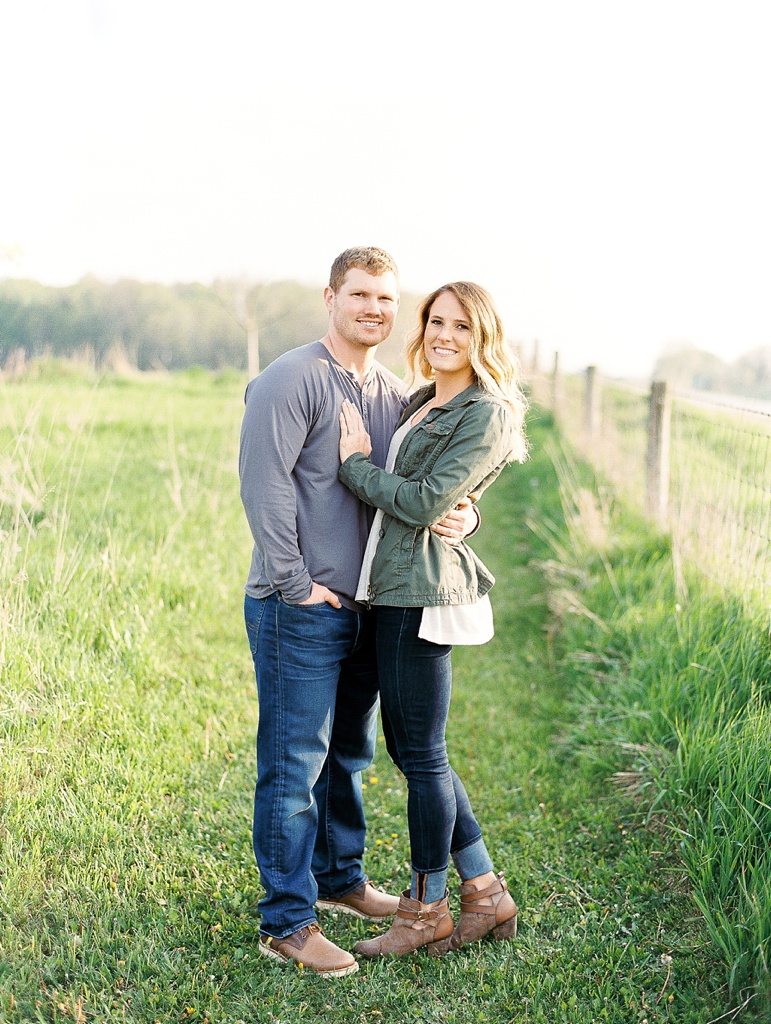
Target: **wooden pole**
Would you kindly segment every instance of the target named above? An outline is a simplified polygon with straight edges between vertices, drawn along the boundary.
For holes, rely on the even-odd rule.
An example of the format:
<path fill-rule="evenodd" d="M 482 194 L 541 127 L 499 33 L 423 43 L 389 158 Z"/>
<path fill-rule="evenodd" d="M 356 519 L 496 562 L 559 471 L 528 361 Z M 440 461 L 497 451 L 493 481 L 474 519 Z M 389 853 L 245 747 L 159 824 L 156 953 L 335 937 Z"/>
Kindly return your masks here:
<path fill-rule="evenodd" d="M 668 514 L 670 447 L 671 399 L 668 393 L 666 381 L 654 381 L 651 386 L 648 425 L 648 438 L 646 464 L 646 511 L 660 524 L 665 524 Z"/>
<path fill-rule="evenodd" d="M 539 371 L 539 340 L 536 338 L 533 343 L 533 346 L 531 362 L 531 374 L 535 376 Z"/>
<path fill-rule="evenodd" d="M 589 366 L 586 371 L 585 414 L 585 434 L 587 439 L 591 439 L 599 433 L 600 423 L 600 388 L 597 370 L 596 366 Z"/>
<path fill-rule="evenodd" d="M 250 380 L 259 375 L 260 371 L 259 332 L 258 326 L 254 320 L 249 320 L 247 324 L 247 351 L 248 375 Z"/>
<path fill-rule="evenodd" d="M 559 367 L 559 354 L 556 350 L 554 354 L 554 359 L 551 377 L 551 408 L 555 417 L 557 416 L 561 405 Z"/>

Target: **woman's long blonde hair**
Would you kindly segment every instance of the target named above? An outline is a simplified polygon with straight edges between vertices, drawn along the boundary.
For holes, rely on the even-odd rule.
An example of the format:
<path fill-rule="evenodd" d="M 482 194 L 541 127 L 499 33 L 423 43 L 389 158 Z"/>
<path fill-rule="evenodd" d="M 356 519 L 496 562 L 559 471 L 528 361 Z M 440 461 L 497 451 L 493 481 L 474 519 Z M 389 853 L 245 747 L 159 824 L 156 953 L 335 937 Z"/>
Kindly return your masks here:
<path fill-rule="evenodd" d="M 426 359 L 423 344 L 431 309 L 438 297 L 445 292 L 451 292 L 463 308 L 471 327 L 469 357 L 476 383 L 491 394 L 499 398 L 513 413 L 519 441 L 512 459 L 521 462 L 527 458 L 527 444 L 524 433 L 524 423 L 527 401 L 519 385 L 520 368 L 506 337 L 503 324 L 490 295 L 484 288 L 472 282 L 458 281 L 441 286 L 426 297 L 420 305 L 418 327 L 406 338 L 405 353 L 412 382 L 419 376 L 431 382 L 435 372 Z"/>

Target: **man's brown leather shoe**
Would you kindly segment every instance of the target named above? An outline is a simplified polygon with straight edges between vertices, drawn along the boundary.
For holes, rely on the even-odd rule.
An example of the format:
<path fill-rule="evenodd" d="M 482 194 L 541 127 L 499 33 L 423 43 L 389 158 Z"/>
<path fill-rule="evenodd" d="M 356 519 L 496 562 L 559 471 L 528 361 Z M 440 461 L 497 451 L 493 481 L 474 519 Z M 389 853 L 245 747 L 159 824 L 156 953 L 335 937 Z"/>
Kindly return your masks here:
<path fill-rule="evenodd" d="M 259 952 L 283 964 L 294 960 L 297 965 L 314 972 L 323 977 L 339 977 L 354 973 L 360 968 L 352 955 L 325 938 L 319 925 L 315 922 L 281 939 L 265 935 L 261 936 L 259 942 Z"/>
<path fill-rule="evenodd" d="M 356 890 L 342 897 L 325 897 L 317 899 L 315 905 L 316 909 L 337 911 L 360 918 L 377 921 L 382 920 L 395 914 L 399 905 L 399 897 L 390 895 L 374 887 L 367 881 Z"/>

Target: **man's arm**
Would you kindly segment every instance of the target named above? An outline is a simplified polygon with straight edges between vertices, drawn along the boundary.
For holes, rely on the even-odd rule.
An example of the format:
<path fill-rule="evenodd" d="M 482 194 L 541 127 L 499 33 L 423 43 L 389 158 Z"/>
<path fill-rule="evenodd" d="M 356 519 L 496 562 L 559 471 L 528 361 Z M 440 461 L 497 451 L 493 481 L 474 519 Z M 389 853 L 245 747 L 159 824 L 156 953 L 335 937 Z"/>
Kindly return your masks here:
<path fill-rule="evenodd" d="M 463 540 L 474 534 L 479 528 L 481 524 L 481 513 L 476 505 L 469 496 L 466 496 L 442 519 L 437 523 L 431 525 L 430 529 L 442 538 L 444 542 L 451 546 L 456 546 Z"/>
<path fill-rule="evenodd" d="M 306 382 L 282 373 L 277 366 L 272 373 L 265 372 L 248 385 L 239 454 L 239 470 L 242 500 L 255 545 L 262 556 L 264 571 L 271 585 L 289 603 L 300 604 L 314 597 L 314 585 L 298 546 L 296 497 L 291 474 L 306 439 L 312 420 L 313 395 Z"/>

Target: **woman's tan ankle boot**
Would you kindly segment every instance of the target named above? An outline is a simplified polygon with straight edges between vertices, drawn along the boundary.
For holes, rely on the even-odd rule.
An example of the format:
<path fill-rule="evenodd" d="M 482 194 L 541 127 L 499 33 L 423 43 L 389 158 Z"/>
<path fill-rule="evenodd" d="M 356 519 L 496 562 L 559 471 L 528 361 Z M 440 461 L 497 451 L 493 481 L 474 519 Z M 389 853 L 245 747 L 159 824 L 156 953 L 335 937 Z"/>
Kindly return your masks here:
<path fill-rule="evenodd" d="M 476 942 L 491 933 L 496 940 L 500 940 L 516 937 L 518 908 L 508 891 L 508 887 L 503 874 L 499 873 L 494 882 L 485 888 L 480 890 L 464 883 L 460 884 L 461 910 L 457 924 L 451 937 L 435 951 L 439 953 L 457 950 L 469 943 Z"/>
<path fill-rule="evenodd" d="M 447 894 L 440 900 L 425 904 L 411 897 L 406 889 L 401 895 L 398 909 L 391 927 L 381 936 L 356 943 L 353 951 L 369 959 L 384 956 L 402 956 L 424 947 L 430 952 L 436 952 L 435 945 L 448 941 L 453 932 L 453 920 L 450 914 Z"/>

